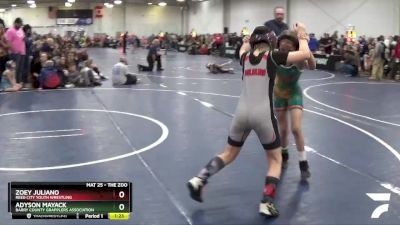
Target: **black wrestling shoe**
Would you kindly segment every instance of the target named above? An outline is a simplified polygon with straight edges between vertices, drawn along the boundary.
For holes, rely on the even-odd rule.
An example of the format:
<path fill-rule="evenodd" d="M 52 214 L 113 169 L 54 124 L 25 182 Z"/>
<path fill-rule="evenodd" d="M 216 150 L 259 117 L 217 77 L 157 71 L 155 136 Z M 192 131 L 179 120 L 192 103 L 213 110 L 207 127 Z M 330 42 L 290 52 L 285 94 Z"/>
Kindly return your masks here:
<path fill-rule="evenodd" d="M 194 177 L 188 181 L 187 186 L 189 190 L 191 198 L 196 201 L 201 202 L 203 202 L 202 195 L 202 190 L 204 186 L 205 186 L 207 182 L 202 179 L 198 177 Z"/>
<path fill-rule="evenodd" d="M 305 180 L 311 177 L 311 174 L 309 170 L 309 166 L 308 161 L 300 161 L 299 164 L 301 175 L 301 179 L 304 180 Z"/>
<path fill-rule="evenodd" d="M 267 217 L 278 217 L 279 215 L 279 211 L 273 202 L 264 197 L 262 201 L 260 203 L 259 207 L 259 211 L 260 215 Z"/>

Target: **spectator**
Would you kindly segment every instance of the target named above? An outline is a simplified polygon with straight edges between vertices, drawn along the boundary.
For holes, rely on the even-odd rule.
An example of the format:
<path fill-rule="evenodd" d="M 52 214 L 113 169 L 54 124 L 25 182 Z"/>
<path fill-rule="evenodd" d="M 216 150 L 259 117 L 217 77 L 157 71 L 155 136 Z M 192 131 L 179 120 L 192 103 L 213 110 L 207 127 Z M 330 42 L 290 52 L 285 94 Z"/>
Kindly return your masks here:
<path fill-rule="evenodd" d="M 353 51 L 345 51 L 344 55 L 344 59 L 343 63 L 342 72 L 346 74 L 350 74 L 353 78 L 354 77 L 358 76 L 358 60 Z"/>
<path fill-rule="evenodd" d="M 371 73 L 373 61 L 373 57 L 375 53 L 375 46 L 373 42 L 372 42 L 368 44 L 368 48 L 369 50 L 368 54 L 365 54 L 364 57 L 364 62 L 365 66 L 364 67 L 366 72 Z"/>
<path fill-rule="evenodd" d="M 23 26 L 23 30 L 25 35 L 26 57 L 24 57 L 24 61 L 23 72 L 28 77 L 27 80 L 29 81 L 33 80 L 32 79 L 31 74 L 31 65 L 33 53 L 33 47 L 32 30 L 31 26 L 28 24 L 27 24 Z M 30 82 L 29 83 L 29 88 L 32 88 L 30 84 L 32 83 Z"/>
<path fill-rule="evenodd" d="M 218 34 L 214 34 L 214 39 L 213 43 L 214 41 L 213 48 L 217 50 L 218 50 L 222 49 L 220 48 L 223 47 L 225 39 L 223 35 L 219 33 Z"/>
<path fill-rule="evenodd" d="M 199 53 L 203 55 L 209 55 L 209 49 L 206 44 L 202 44 L 202 45 L 199 50 Z"/>
<path fill-rule="evenodd" d="M 384 40 L 383 36 L 381 36 L 377 38 L 377 42 L 374 51 L 373 59 L 372 72 L 372 76 L 368 79 L 373 80 L 380 80 L 383 78 L 383 74 L 385 59 L 385 49 Z"/>
<path fill-rule="evenodd" d="M 339 37 L 337 29 L 336 32 L 335 30 L 331 37 L 331 38 L 336 41 L 340 38 Z"/>
<path fill-rule="evenodd" d="M 360 43 L 360 55 L 361 69 L 362 71 L 366 71 L 366 67 L 365 66 L 366 62 L 365 62 L 367 55 L 368 57 L 369 50 L 369 46 L 367 40 L 366 40 L 363 38 L 361 38 Z"/>
<path fill-rule="evenodd" d="M 384 43 L 384 55 L 385 65 L 388 62 L 390 62 L 391 56 L 391 44 L 393 40 L 393 38 L 394 37 L 390 36 L 386 39 L 385 39 L 383 43 Z"/>
<path fill-rule="evenodd" d="M 315 38 L 315 34 L 311 33 L 310 36 L 309 47 L 311 51 L 311 52 L 315 53 L 317 50 L 318 52 L 319 46 L 318 40 Z"/>
<path fill-rule="evenodd" d="M 96 74 L 93 70 L 93 67 L 94 65 L 92 60 L 90 59 L 86 59 L 88 60 L 84 61 L 83 66 L 80 73 L 80 81 L 78 85 L 80 87 L 86 87 L 101 86 L 100 78 L 97 73 Z"/>
<path fill-rule="evenodd" d="M 14 92 L 19 90 L 23 87 L 21 85 L 16 82 L 15 75 L 15 71 L 16 63 L 11 60 L 6 63 L 6 69 L 3 73 L 3 75 L 2 79 L 0 83 L 0 90 L 5 91 Z"/>
<path fill-rule="evenodd" d="M 126 54 L 127 42 L 128 36 L 128 32 L 126 31 L 122 36 L 122 53 L 125 54 Z"/>
<path fill-rule="evenodd" d="M 54 61 L 50 60 L 49 60 L 44 63 L 43 67 L 39 76 L 39 79 L 40 89 L 54 89 L 58 88 L 61 84 L 62 80 L 58 73 L 57 69 L 55 66 L 55 65 Z"/>
<path fill-rule="evenodd" d="M 52 38 L 47 38 L 43 44 L 41 48 L 41 52 L 44 52 L 48 54 L 50 58 L 51 57 L 52 57 L 54 49 L 55 49 L 54 39 Z"/>
<path fill-rule="evenodd" d="M 55 61 L 55 65 L 57 72 L 59 75 L 62 81 L 60 86 L 63 87 L 69 88 L 73 87 L 73 85 L 69 83 L 68 72 L 67 68 L 66 59 L 64 56 L 58 57 L 58 56 L 52 59 Z"/>
<path fill-rule="evenodd" d="M 8 29 L 6 33 L 6 38 L 9 43 L 10 47 L 11 56 L 10 57 L 16 64 L 16 79 L 17 83 L 22 85 L 22 84 L 27 82 L 27 74 L 24 74 L 24 65 L 25 61 L 24 57 L 26 56 L 26 49 L 25 40 L 24 42 L 25 36 L 23 31 L 21 28 L 23 24 L 23 22 L 21 18 L 16 18 L 14 22 L 14 26 L 13 27 Z"/>
<path fill-rule="evenodd" d="M 325 33 L 323 37 L 324 38 L 321 38 L 319 42 L 321 48 L 322 46 L 324 53 L 329 55 L 332 54 L 334 42 L 332 38 L 331 37 L 330 38 L 328 33 Z"/>
<path fill-rule="evenodd" d="M 343 48 L 346 43 L 346 39 L 344 35 L 341 35 L 339 39 L 338 38 L 337 43 L 339 48 Z"/>
<path fill-rule="evenodd" d="M 4 36 L 5 32 L 4 20 L 3 22 L 0 18 L 0 83 L 1 81 L 3 72 L 6 70 L 6 64 L 8 60 L 9 62 L 8 49 L 9 51 L 9 46 Z"/>
<path fill-rule="evenodd" d="M 68 67 L 77 67 L 78 65 L 78 58 L 76 54 L 76 52 L 71 50 L 67 54 L 67 59 L 66 57 Z M 77 68 L 76 69 L 77 71 Z"/>
<path fill-rule="evenodd" d="M 393 68 L 391 74 L 391 78 L 393 79 L 399 73 L 400 67 L 400 41 L 397 40 L 397 43 L 395 49 L 394 47 L 393 60 Z"/>
<path fill-rule="evenodd" d="M 112 73 L 112 81 L 114 85 L 129 85 L 136 84 L 138 81 L 137 77 L 135 75 L 128 73 L 128 64 L 126 58 L 120 58 L 120 61 L 116 64 L 113 66 Z"/>
<path fill-rule="evenodd" d="M 31 70 L 32 78 L 32 82 L 33 88 L 38 88 L 40 87 L 39 80 L 39 76 L 45 63 L 49 60 L 48 54 L 44 52 L 42 53 L 40 53 L 40 57 L 35 57 L 32 64 Z"/>
<path fill-rule="evenodd" d="M 275 19 L 268 21 L 264 24 L 267 27 L 275 32 L 276 36 L 279 36 L 284 30 L 288 30 L 289 29 L 287 24 L 282 21 L 284 21 L 285 13 L 284 8 L 280 6 L 279 6 L 274 9 L 274 15 Z"/>

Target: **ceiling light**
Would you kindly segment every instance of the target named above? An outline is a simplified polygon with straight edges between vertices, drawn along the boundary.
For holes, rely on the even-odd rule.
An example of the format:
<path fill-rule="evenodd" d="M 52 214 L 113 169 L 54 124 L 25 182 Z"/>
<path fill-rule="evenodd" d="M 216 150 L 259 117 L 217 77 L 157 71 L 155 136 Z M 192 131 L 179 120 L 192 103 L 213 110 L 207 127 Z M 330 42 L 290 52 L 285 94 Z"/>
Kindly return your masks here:
<path fill-rule="evenodd" d="M 35 3 L 34 4 L 30 4 L 30 6 L 28 7 L 32 8 L 36 8 L 37 6 Z"/>
<path fill-rule="evenodd" d="M 117 5 L 122 4 L 122 1 L 120 0 L 115 0 L 114 3 L 115 4 Z"/>
<path fill-rule="evenodd" d="M 186 0 L 176 0 L 179 2 L 184 2 Z"/>
<path fill-rule="evenodd" d="M 149 2 L 148 1 L 148 5 L 153 5 L 153 3 Z"/>
<path fill-rule="evenodd" d="M 75 3 L 75 0 L 67 0 L 69 4 L 70 3 Z"/>
<path fill-rule="evenodd" d="M 161 2 L 159 3 L 158 4 L 158 5 L 163 7 L 167 5 L 167 3 L 165 2 Z"/>
<path fill-rule="evenodd" d="M 108 8 L 113 8 L 115 6 L 113 4 L 109 3 L 105 3 L 105 6 Z"/>
<path fill-rule="evenodd" d="M 35 4 L 35 1 L 33 0 L 28 0 L 27 3 L 30 4 Z"/>
<path fill-rule="evenodd" d="M 2 8 L 1 8 L 0 11 L 0 13 L 3 13 L 7 10 Z"/>
<path fill-rule="evenodd" d="M 10 5 L 13 7 L 17 7 L 17 5 L 15 4 Z"/>
<path fill-rule="evenodd" d="M 72 7 L 72 3 L 68 2 L 65 2 L 65 7 Z"/>

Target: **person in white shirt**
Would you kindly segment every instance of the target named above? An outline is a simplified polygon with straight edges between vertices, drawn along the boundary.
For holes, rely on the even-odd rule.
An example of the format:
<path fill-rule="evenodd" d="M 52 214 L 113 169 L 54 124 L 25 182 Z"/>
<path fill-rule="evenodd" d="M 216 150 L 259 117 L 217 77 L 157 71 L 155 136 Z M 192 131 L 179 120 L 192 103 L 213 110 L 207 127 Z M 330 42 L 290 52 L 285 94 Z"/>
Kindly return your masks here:
<path fill-rule="evenodd" d="M 127 58 L 122 57 L 117 64 L 114 65 L 112 71 L 112 81 L 114 85 L 128 85 L 137 84 L 138 80 L 136 76 L 128 72 L 128 63 L 126 59 Z"/>

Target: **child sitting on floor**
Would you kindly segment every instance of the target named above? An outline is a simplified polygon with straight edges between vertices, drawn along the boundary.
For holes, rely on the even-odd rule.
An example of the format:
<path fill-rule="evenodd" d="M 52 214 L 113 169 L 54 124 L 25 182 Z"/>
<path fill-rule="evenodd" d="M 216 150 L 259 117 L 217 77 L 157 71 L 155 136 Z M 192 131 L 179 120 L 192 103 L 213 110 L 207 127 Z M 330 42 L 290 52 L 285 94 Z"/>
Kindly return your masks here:
<path fill-rule="evenodd" d="M 16 83 L 15 72 L 16 65 L 14 61 L 10 60 L 6 62 L 6 69 L 3 73 L 3 74 L 0 85 L 0 89 L 1 91 L 14 92 L 19 91 L 22 87 L 21 85 Z"/>
<path fill-rule="evenodd" d="M 49 60 L 47 61 L 46 61 L 43 67 L 39 76 L 40 89 L 55 89 L 59 87 L 61 85 L 62 81 L 54 62 L 55 61 Z"/>

